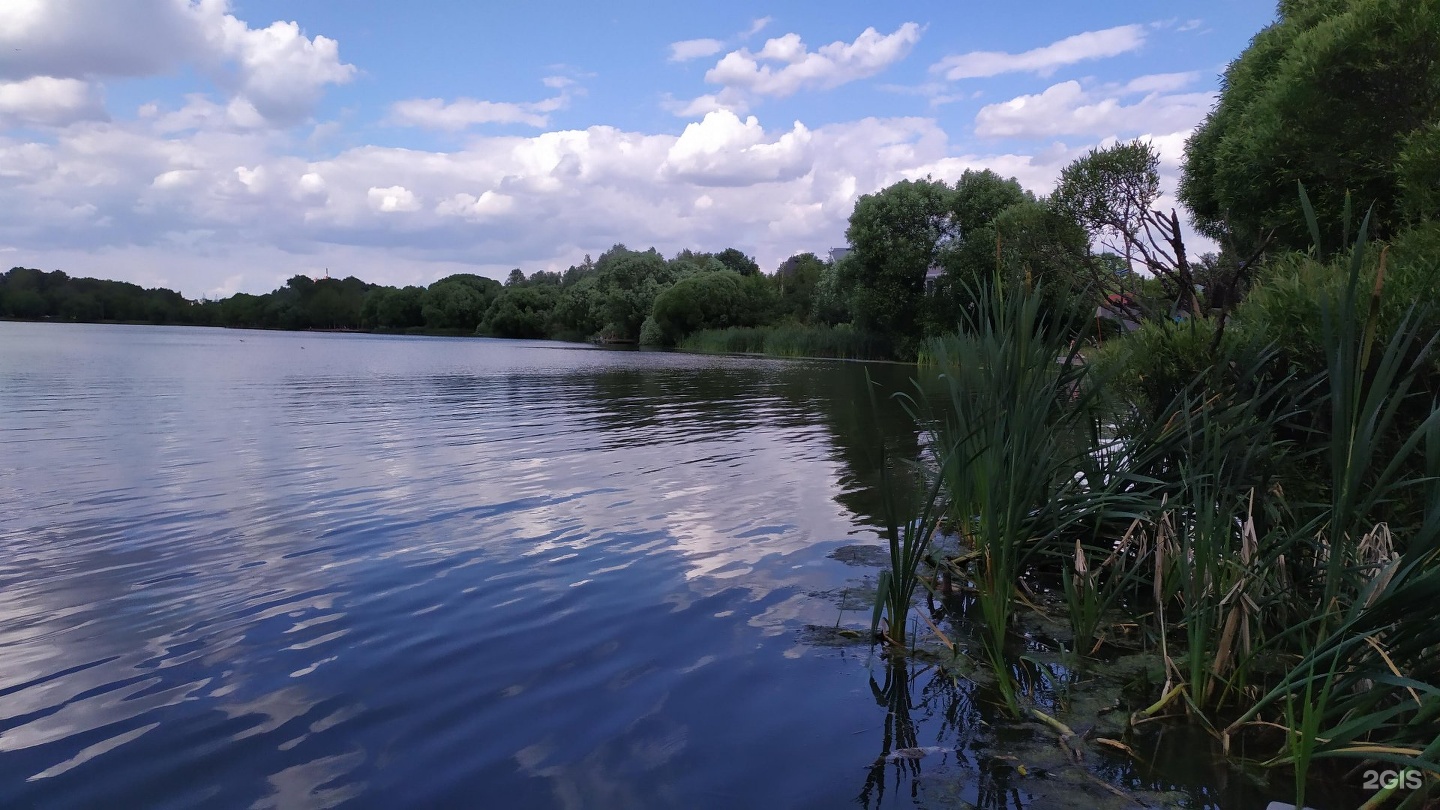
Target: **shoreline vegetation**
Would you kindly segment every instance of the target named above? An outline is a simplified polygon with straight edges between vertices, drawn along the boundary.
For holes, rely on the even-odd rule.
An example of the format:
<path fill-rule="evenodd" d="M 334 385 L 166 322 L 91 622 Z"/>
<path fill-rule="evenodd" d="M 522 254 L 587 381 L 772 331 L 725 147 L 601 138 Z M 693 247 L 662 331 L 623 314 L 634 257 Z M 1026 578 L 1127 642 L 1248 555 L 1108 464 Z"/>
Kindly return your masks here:
<path fill-rule="evenodd" d="M 993 273 L 955 277 L 958 329 L 922 338 L 916 355 L 938 377 L 941 394 L 896 392 L 930 440 L 916 457 L 885 460 L 889 570 L 879 576 L 869 630 L 890 659 L 942 660 L 957 676 L 986 681 L 1012 719 L 1040 724 L 1076 762 L 1105 748 L 1136 760 L 1170 729 L 1201 733 L 1237 777 L 1288 780 L 1296 807 L 1428 808 L 1440 806 L 1440 284 L 1440 7 L 1355 0 L 1323 4 L 1281 3 L 1279 16 L 1226 71 L 1218 104 L 1188 142 L 1179 196 L 1200 232 L 1222 245 L 1214 256 L 1191 257 L 1177 212 L 1161 209 L 1153 153 L 1141 142 L 1098 149 L 1065 169 L 1047 203 L 1060 222 L 1035 220 L 959 230 L 960 253 L 977 233 L 985 235 Z M 1046 704 L 1024 673 L 1039 649 L 1057 656 L 1064 690 L 1103 680 L 1116 661 L 1140 659 L 1146 672 L 1103 709 Z M 1064 277 L 1063 268 L 1086 268 L 1085 256 L 1055 254 L 1055 240 L 1026 241 L 1073 225 L 1126 260 L 1111 279 Z M 1161 290 L 1116 281 L 1138 264 Z M 1133 322 L 1122 337 L 1085 310 Z"/>
<path fill-rule="evenodd" d="M 1425 808 L 1440 802 L 1440 215 L 1440 4 L 1343 0 L 1287 4 L 1226 71 L 1218 103 L 1187 144 L 1178 199 L 1216 252 L 1193 254 L 1178 211 L 1162 200 L 1158 151 L 1141 139 L 1097 148 L 1066 167 L 1045 197 L 989 170 L 900 182 L 858 199 L 836 260 L 801 252 L 767 274 L 740 249 L 663 255 L 618 245 L 561 273 L 513 271 L 505 282 L 461 273 L 421 289 L 296 276 L 272 293 L 193 302 L 171 291 L 16 268 L 0 277 L 0 316 L 407 333 L 419 329 L 512 338 L 582 340 L 709 353 L 915 362 L 940 390 L 894 393 L 927 438 L 919 455 L 881 457 L 889 567 L 879 578 L 869 633 L 893 662 L 920 655 L 949 662 L 956 678 L 990 677 L 1011 717 L 1042 723 L 1076 759 L 1099 746 L 1131 756 L 1164 728 L 1182 726 L 1210 737 L 1238 771 L 1280 774 L 1293 783 L 1297 807 L 1320 794 L 1353 796 L 1366 772 L 1399 774 L 1365 799 L 1365 807 Z M 1060 653 L 1073 686 L 1118 659 L 1143 661 L 1154 677 L 1130 684 L 1099 739 L 1074 732 L 1097 718 L 1060 719 L 1018 677 L 1038 644 Z"/>
<path fill-rule="evenodd" d="M 720 330 L 712 329 L 695 332 L 678 342 L 676 349 L 697 353 L 763 356 L 793 359 L 830 359 L 895 362 L 887 341 L 868 334 L 840 327 L 771 326 L 767 327 L 732 327 Z"/>
<path fill-rule="evenodd" d="M 1203 730 L 1235 768 L 1291 774 L 1296 800 L 1362 795 L 1358 773 L 1394 772 L 1363 806 L 1432 807 L 1440 793 L 1440 622 L 1440 358 L 1436 308 L 1390 289 L 1405 278 L 1392 263 L 1392 245 L 1371 245 L 1367 215 L 1349 245 L 1329 254 L 1317 248 L 1282 271 L 1284 293 L 1259 293 L 1226 319 L 1213 315 L 1150 323 L 1083 363 L 1074 348 L 1075 325 L 1047 319 L 1043 295 L 1031 285 L 997 278 L 956 334 L 931 341 L 925 350 L 944 393 L 935 396 L 896 394 L 933 439 L 919 457 L 883 465 L 890 569 L 880 575 L 870 631 L 894 658 L 920 650 L 966 677 L 989 679 L 1011 717 L 1041 723 L 1077 758 L 1099 745 L 1134 755 L 1168 725 Z M 1102 711 L 1122 711 L 1120 723 L 1045 705 L 1018 677 L 1037 647 L 1059 651 L 1066 687 L 1103 678 L 1116 660 L 1147 660 L 1149 674 Z M 1282 296 L 1315 327 L 1306 334 L 1278 332 Z M 1065 723 L 1104 728 L 1106 736 L 1086 742 Z M 1304 187 L 1297 194 L 1317 234 L 1321 232 Z M 1156 361 L 1168 374 L 1148 376 Z"/>

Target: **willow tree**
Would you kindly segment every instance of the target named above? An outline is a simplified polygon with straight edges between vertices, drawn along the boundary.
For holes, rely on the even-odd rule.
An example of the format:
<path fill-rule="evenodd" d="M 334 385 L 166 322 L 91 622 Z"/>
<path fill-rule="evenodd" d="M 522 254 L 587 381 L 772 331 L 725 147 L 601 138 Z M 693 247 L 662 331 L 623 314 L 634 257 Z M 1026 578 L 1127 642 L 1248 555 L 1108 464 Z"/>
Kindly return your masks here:
<path fill-rule="evenodd" d="M 1372 235 L 1385 239 L 1420 218 L 1437 216 L 1435 187 L 1440 186 L 1440 2 L 1421 0 L 1282 0 L 1276 22 L 1262 31 L 1225 72 L 1219 102 L 1187 144 L 1180 198 L 1195 215 L 1196 229 L 1244 252 L 1273 229 L 1277 245 L 1297 249 L 1309 248 L 1311 239 L 1297 189 L 1302 182 L 1313 200 L 1327 249 L 1340 248 L 1347 192 L 1357 212 L 1373 206 Z"/>

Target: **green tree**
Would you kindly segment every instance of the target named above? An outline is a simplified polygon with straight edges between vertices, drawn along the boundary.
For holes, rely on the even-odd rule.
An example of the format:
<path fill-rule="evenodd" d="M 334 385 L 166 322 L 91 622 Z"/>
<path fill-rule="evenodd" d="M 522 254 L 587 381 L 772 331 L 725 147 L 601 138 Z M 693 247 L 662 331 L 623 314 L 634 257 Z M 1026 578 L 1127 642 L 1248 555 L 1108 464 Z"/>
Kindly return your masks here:
<path fill-rule="evenodd" d="M 315 281 L 306 275 L 301 274 L 297 274 L 287 279 L 285 286 L 286 289 L 303 296 L 313 291 Z"/>
<path fill-rule="evenodd" d="M 343 293 L 332 284 L 317 284 L 317 289 L 307 302 L 308 319 L 313 326 L 324 329 L 344 328 L 354 326 L 358 318 L 358 311 L 354 313 L 356 317 L 352 320 Z"/>
<path fill-rule="evenodd" d="M 696 273 L 681 279 L 655 297 L 652 315 L 656 330 L 654 342 L 670 345 L 699 329 L 724 328 L 742 324 L 747 318 L 747 297 L 742 276 L 732 270 L 726 269 L 719 272 Z"/>
<path fill-rule="evenodd" d="M 895 339 L 902 351 L 921 337 L 919 318 L 927 271 L 950 241 L 958 235 L 953 213 L 955 192 L 944 182 L 927 178 L 915 181 L 901 181 L 877 193 L 862 196 L 855 205 L 846 234 L 853 252 L 845 258 L 853 262 L 855 273 L 853 290 L 849 296 L 856 327 Z"/>
<path fill-rule="evenodd" d="M 1091 257 L 1088 234 L 1078 223 L 1052 205 L 1027 201 L 1006 208 L 995 218 L 992 227 L 999 236 L 999 251 L 1002 268 L 1007 275 L 1022 279 L 1026 286 L 1039 290 L 1050 322 L 1060 321 L 1076 327 L 1092 308 L 1096 300 L 1085 296 L 1091 280 L 1085 269 Z"/>
<path fill-rule="evenodd" d="M 149 321 L 157 323 L 210 323 L 214 311 L 184 298 L 178 292 L 162 288 L 147 289 L 131 283 L 90 278 L 72 277 L 61 271 L 44 272 L 35 269 L 15 267 L 0 276 L 0 316 L 23 318 L 54 318 L 72 321 Z"/>
<path fill-rule="evenodd" d="M 952 200 L 953 235 L 938 246 L 934 263 L 945 271 L 931 282 L 919 311 L 926 333 L 932 335 L 953 331 L 963 319 L 961 313 L 972 308 L 976 291 L 993 281 L 997 269 L 997 236 L 995 224 L 1000 217 L 1017 206 L 1035 205 L 1035 197 L 1012 178 L 1004 178 L 990 170 L 967 170 L 956 184 Z"/>
<path fill-rule="evenodd" d="M 489 307 L 479 328 L 480 333 L 499 337 L 533 339 L 549 337 L 552 329 L 551 322 L 553 313 L 561 294 L 558 287 L 551 285 L 511 285 L 503 288 Z"/>
<path fill-rule="evenodd" d="M 954 329 L 968 300 L 967 285 L 988 281 L 995 271 L 995 221 L 1010 209 L 1037 203 L 1016 181 L 986 170 L 965 172 L 953 188 L 937 180 L 903 181 L 858 201 L 847 232 L 853 251 L 816 284 L 816 313 L 831 323 L 847 305 L 857 328 L 891 337 L 902 354 L 909 353 L 924 334 Z M 938 278 L 926 283 L 933 270 L 941 271 Z"/>
<path fill-rule="evenodd" d="M 813 253 L 806 252 L 792 256 L 780 265 L 776 273 L 776 280 L 778 287 L 778 305 L 781 315 L 802 322 L 809 322 L 814 305 L 817 285 L 826 269 L 826 264 Z"/>
<path fill-rule="evenodd" d="M 688 248 L 679 252 L 669 263 L 674 275 L 678 279 L 691 274 L 707 272 L 713 272 L 731 269 L 712 254 L 695 252 Z"/>
<path fill-rule="evenodd" d="M 1415 217 L 1433 216 L 1434 193 L 1440 165 L 1440 3 L 1409 0 L 1290 0 L 1280 3 L 1277 21 L 1261 32 L 1225 72 L 1220 100 L 1188 143 L 1179 197 L 1194 214 L 1197 228 L 1244 253 L 1261 243 L 1261 235 L 1272 230 L 1278 246 L 1303 250 L 1312 242 L 1296 190 L 1297 181 L 1304 184 L 1315 207 L 1326 249 L 1340 249 L 1347 192 L 1361 213 L 1373 205 L 1372 235 L 1386 239 Z"/>
<path fill-rule="evenodd" d="M 953 200 L 954 223 L 958 238 L 962 239 L 992 223 L 1001 213 L 1012 206 L 1025 202 L 1034 202 L 1034 195 L 1024 190 L 1015 178 L 1004 178 L 992 170 L 966 170 L 955 184 Z"/>
<path fill-rule="evenodd" d="M 743 312 L 742 324 L 747 326 L 772 323 L 781 317 L 778 279 L 763 273 L 757 273 L 753 275 L 742 276 Z"/>
<path fill-rule="evenodd" d="M 743 276 L 751 276 L 760 274 L 760 268 L 753 258 L 733 247 L 726 249 L 715 255 L 715 259 L 726 267 Z"/>
<path fill-rule="evenodd" d="M 1159 155 L 1150 142 L 1136 140 L 1092 150 L 1063 169 L 1056 189 L 1052 197 L 1055 206 L 1088 231 L 1110 251 L 1132 264 L 1143 259 L 1150 246 L 1145 234 L 1145 225 L 1160 194 Z"/>
<path fill-rule="evenodd" d="M 815 286 L 810 313 L 810 322 L 833 326 L 852 322 L 853 316 L 852 294 L 856 285 L 857 264 L 850 254 L 835 262 L 825 265 Z"/>
<path fill-rule="evenodd" d="M 216 303 L 219 310 L 217 320 L 221 325 L 230 327 L 257 326 L 260 322 L 264 299 L 260 296 L 243 293 L 238 293 Z"/>
<path fill-rule="evenodd" d="M 952 248 L 944 257 L 946 270 L 927 299 L 926 322 L 932 335 L 956 330 L 958 324 L 976 316 L 977 294 L 992 286 L 997 277 L 1005 283 L 1040 289 L 1048 321 L 1072 320 L 1091 305 L 1090 300 L 1079 296 L 1090 287 L 1089 268 L 1091 260 L 1088 234 L 1073 219 L 1050 203 L 1028 199 L 1005 208 Z"/>
<path fill-rule="evenodd" d="M 1052 199 L 1055 209 L 1087 230 L 1103 247 L 1133 266 L 1137 264 L 1163 280 L 1182 309 L 1192 311 L 1198 308 L 1198 298 L 1179 217 L 1172 208 L 1168 213 L 1154 208 L 1160 195 L 1159 156 L 1153 144 L 1139 139 L 1093 150 L 1064 168 Z M 1092 279 L 1104 294 L 1116 292 L 1113 276 L 1092 263 Z"/>
<path fill-rule="evenodd" d="M 593 272 L 564 287 L 553 313 L 553 325 L 558 337 L 573 340 L 587 339 L 597 334 L 605 324 L 598 310 L 597 284 Z"/>
<path fill-rule="evenodd" d="M 502 286 L 495 280 L 472 274 L 456 274 L 439 280 L 432 284 L 422 296 L 421 305 L 425 325 L 432 329 L 454 329 L 473 332 L 485 316 L 492 303 L 501 292 Z"/>
<path fill-rule="evenodd" d="M 33 289 L 19 289 L 7 295 L 8 316 L 24 319 L 35 319 L 47 316 L 49 312 L 49 307 L 43 296 Z"/>
<path fill-rule="evenodd" d="M 601 257 L 596 263 L 594 288 L 594 312 L 602 324 L 600 331 L 605 339 L 620 341 L 638 341 L 641 325 L 651 312 L 656 295 L 674 281 L 674 271 L 658 252 L 652 249 L 643 253 L 629 250 L 622 245 L 617 245 Z"/>
<path fill-rule="evenodd" d="M 367 294 L 362 312 L 362 320 L 365 326 L 401 330 L 424 326 L 423 302 L 426 290 L 416 285 L 398 289 L 387 287 L 376 288 Z"/>
<path fill-rule="evenodd" d="M 577 283 L 584 278 L 591 276 L 594 272 L 595 266 L 589 254 L 585 254 L 583 262 L 579 265 L 573 265 L 566 270 L 562 277 L 562 286 L 569 287 Z"/>

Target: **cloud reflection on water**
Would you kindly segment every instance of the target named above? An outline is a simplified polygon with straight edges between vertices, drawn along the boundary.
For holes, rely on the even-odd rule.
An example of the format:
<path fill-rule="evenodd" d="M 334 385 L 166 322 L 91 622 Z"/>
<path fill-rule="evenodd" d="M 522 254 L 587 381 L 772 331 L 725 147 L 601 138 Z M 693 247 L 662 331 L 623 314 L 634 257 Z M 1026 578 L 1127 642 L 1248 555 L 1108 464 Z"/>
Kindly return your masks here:
<path fill-rule="evenodd" d="M 515 752 L 554 749 L 527 767 L 550 783 L 546 796 L 675 797 L 684 768 L 697 769 L 696 728 L 765 710 L 716 674 L 767 666 L 763 639 L 834 618 L 833 606 L 805 595 L 846 577 L 815 562 L 869 522 L 852 468 L 871 435 L 858 367 L 610 352 L 487 342 L 251 333 L 202 330 L 0 324 L 7 338 L 0 359 L 0 480 L 27 509 L 0 508 L 0 761 L 10 773 L 45 774 L 31 789 L 0 785 L 0 799 L 76 801 L 102 796 L 157 800 L 194 774 L 237 804 L 326 805 L 357 796 L 443 802 L 484 782 L 502 795 L 529 796 Z M 707 782 L 735 763 L 714 762 L 695 777 Z M 429 786 L 415 794 L 411 780 L 422 772 Z"/>

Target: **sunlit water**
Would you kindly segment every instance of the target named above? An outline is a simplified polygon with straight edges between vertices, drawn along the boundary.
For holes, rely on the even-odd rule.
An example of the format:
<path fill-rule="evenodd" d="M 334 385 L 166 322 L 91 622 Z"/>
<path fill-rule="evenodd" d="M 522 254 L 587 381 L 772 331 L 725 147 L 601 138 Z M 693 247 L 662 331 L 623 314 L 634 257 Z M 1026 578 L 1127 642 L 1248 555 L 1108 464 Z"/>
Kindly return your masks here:
<path fill-rule="evenodd" d="M 886 664 L 862 644 L 820 644 L 806 627 L 869 623 L 835 595 L 875 574 L 827 557 L 840 546 L 874 542 L 871 479 L 877 437 L 916 441 L 893 412 L 873 413 L 861 365 L 607 351 L 563 344 L 145 327 L 0 323 L 0 807 L 821 807 L 897 805 L 1038 807 L 1029 788 L 998 786 L 976 753 L 987 707 L 975 692 L 912 664 L 915 745 L 949 749 L 914 763 L 875 763 L 899 743 L 887 734 Z M 904 366 L 870 366 L 882 389 L 906 386 Z"/>

